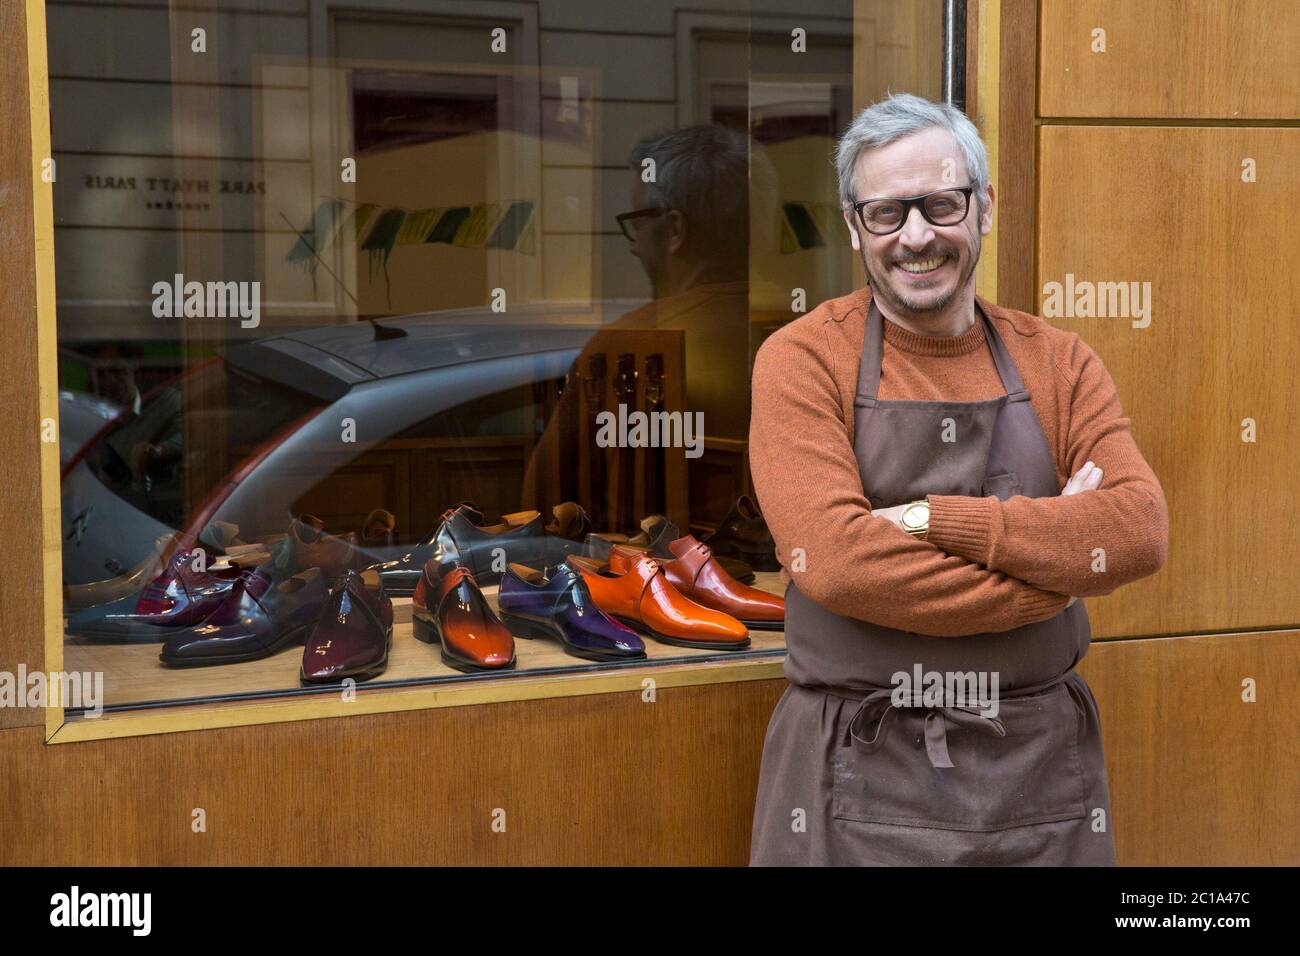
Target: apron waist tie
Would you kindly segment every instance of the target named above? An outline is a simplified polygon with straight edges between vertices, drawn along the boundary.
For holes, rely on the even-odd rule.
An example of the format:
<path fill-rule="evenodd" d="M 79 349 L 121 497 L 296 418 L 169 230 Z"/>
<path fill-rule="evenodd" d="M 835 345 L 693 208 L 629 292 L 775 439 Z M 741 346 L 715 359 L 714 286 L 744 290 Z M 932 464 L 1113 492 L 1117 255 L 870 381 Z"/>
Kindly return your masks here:
<path fill-rule="evenodd" d="M 842 746 L 852 746 L 859 751 L 871 753 L 879 749 L 886 739 L 891 717 L 903 706 L 925 710 L 924 737 L 927 754 L 932 766 L 940 769 L 953 767 L 947 743 L 947 722 L 1006 737 L 1006 727 L 1001 719 L 984 714 L 974 707 L 953 705 L 927 705 L 923 703 L 923 692 L 915 690 L 899 704 L 893 703 L 897 688 L 880 688 L 872 691 L 862 698 L 845 731 Z M 1003 698 L 1010 699 L 1038 694 L 1068 680 L 1075 672 L 1073 668 L 1044 682 L 999 694 Z M 861 734 L 869 722 L 874 722 L 874 728 L 869 739 Z M 858 699 L 832 691 L 828 692 L 849 700 Z M 1073 684 L 1068 686 L 1074 696 Z"/>

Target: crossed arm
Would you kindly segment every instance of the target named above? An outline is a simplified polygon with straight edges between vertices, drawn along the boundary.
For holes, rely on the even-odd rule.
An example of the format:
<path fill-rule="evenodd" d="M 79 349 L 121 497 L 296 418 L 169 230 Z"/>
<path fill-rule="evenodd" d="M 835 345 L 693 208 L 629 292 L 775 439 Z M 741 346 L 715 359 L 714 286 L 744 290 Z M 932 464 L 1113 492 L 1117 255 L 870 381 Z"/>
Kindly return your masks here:
<path fill-rule="evenodd" d="M 1129 488 L 1078 513 L 1059 504 L 1105 494 L 1106 489 L 1086 490 L 1058 499 L 1013 499 L 1015 506 L 992 499 L 932 495 L 930 540 L 920 540 L 902 531 L 890 518 L 873 512 L 865 496 L 855 456 L 845 428 L 836 383 L 810 343 L 794 337 L 776 336 L 759 350 L 753 373 L 754 400 L 750 436 L 750 461 L 755 490 L 784 565 L 801 593 L 836 613 L 915 633 L 949 636 L 1008 630 L 1056 615 L 1077 595 L 1105 592 L 1145 572 L 1163 546 L 1146 553 L 1138 543 L 1120 540 L 1103 585 L 1091 578 L 1089 553 L 1080 573 L 1074 547 L 1055 554 L 1060 543 L 1036 553 L 1034 545 L 1060 537 L 1064 528 L 1086 527 L 1089 541 L 1116 543 L 1109 537 L 1142 502 Z M 1092 457 L 1104 466 L 1130 438 L 1116 399 L 1087 416 L 1115 414 L 1103 441 L 1083 439 L 1099 422 L 1080 421 L 1071 450 L 1072 461 Z M 988 533 L 942 534 L 944 528 L 985 527 L 972 522 L 943 524 L 944 507 L 952 500 L 987 515 Z M 1110 514 L 1109 522 L 1096 526 L 1096 511 Z M 1095 387 L 1096 372 L 1080 388 Z M 996 554 L 997 567 L 982 560 Z"/>
<path fill-rule="evenodd" d="M 1166 560 L 1168 535 L 1167 505 L 1160 484 L 1137 447 L 1122 409 L 1115 384 L 1096 353 L 1080 340 L 1075 343 L 1078 374 L 1072 388 L 1065 451 L 1068 471 L 1074 473 L 1059 497 L 1033 498 L 1017 496 L 1003 502 L 994 497 L 926 496 L 931 508 L 928 539 L 945 551 L 1048 590 L 1079 596 L 1103 595 L 1158 570 Z M 1099 477 L 1087 471 L 1090 464 L 1102 473 Z"/>

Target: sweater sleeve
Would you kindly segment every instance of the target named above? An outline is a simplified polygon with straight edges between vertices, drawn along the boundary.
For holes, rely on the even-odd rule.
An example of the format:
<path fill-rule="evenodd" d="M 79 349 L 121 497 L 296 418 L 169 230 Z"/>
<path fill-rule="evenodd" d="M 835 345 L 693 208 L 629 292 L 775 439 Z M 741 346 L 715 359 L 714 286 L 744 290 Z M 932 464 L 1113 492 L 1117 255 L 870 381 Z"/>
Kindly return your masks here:
<path fill-rule="evenodd" d="M 1101 595 L 1157 571 L 1166 560 L 1168 545 L 1168 509 L 1160 483 L 1137 447 L 1130 430 L 1130 419 L 1124 416 L 1115 383 L 1095 352 L 1076 336 L 1071 364 L 1079 371 L 1061 386 L 1068 391 L 1069 421 L 1065 443 L 1065 474 L 1072 475 L 1089 459 L 1104 471 L 1100 488 L 1065 497 L 1029 498 L 1019 495 L 1002 502 L 995 497 L 930 496 L 930 540 L 945 551 L 1053 591 L 1082 597 Z"/>
<path fill-rule="evenodd" d="M 830 350 L 783 331 L 764 342 L 755 359 L 749 453 L 755 493 L 776 544 L 778 557 L 801 593 L 833 612 L 899 630 L 935 636 L 954 636 L 1005 631 L 1054 616 L 1066 607 L 1069 597 L 1048 592 L 956 556 L 949 555 L 931 543 L 908 535 L 887 519 L 873 516 L 864 491 L 830 363 Z M 818 328 L 814 343 L 826 334 Z"/>

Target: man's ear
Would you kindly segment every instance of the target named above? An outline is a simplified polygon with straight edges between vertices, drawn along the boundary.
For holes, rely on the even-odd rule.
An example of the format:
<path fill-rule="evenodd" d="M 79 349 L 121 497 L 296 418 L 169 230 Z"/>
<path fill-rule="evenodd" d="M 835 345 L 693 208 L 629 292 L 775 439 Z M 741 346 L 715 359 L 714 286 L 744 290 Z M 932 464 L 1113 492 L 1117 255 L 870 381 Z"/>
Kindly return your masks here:
<path fill-rule="evenodd" d="M 683 249 L 686 240 L 687 226 L 685 218 L 681 211 L 676 209 L 669 209 L 665 215 L 667 221 L 668 237 L 668 252 L 677 253 Z"/>
<path fill-rule="evenodd" d="M 855 215 L 851 207 L 842 209 L 842 214 L 851 239 L 852 247 L 855 251 L 860 251 L 860 243 L 857 231 L 857 224 L 854 217 Z"/>
<path fill-rule="evenodd" d="M 981 235 L 987 235 L 992 231 L 993 217 L 993 213 L 995 202 L 995 191 L 991 182 L 987 189 L 985 207 L 980 220 L 980 227 Z"/>

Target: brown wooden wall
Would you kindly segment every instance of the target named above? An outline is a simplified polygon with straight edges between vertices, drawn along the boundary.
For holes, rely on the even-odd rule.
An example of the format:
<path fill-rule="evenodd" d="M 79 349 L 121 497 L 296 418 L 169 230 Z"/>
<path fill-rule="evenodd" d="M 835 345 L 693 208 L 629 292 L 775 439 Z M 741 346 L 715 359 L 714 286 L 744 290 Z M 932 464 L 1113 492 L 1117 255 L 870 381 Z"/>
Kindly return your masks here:
<path fill-rule="evenodd" d="M 741 865 L 746 864 L 760 753 L 769 714 L 786 685 L 778 680 L 661 689 L 653 704 L 636 692 L 330 719 L 48 746 L 37 728 L 0 732 L 0 864 L 450 864 Z M 1098 643 L 1081 666 L 1101 709 L 1118 854 L 1126 865 L 1293 864 L 1300 859 L 1300 836 L 1293 825 L 1300 707 L 1293 650 L 1300 636 L 1295 631 Z M 206 833 L 192 831 L 194 809 L 206 811 Z M 1246 677 L 1256 681 L 1257 702 L 1241 699 Z M 505 810 L 505 833 L 490 828 L 496 808 Z"/>
<path fill-rule="evenodd" d="M 1295 812 L 1300 752 L 1297 716 L 1242 702 L 1243 682 L 1255 681 L 1259 694 L 1294 695 L 1300 678 L 1300 511 L 1296 474 L 1300 441 L 1295 369 L 1300 357 L 1300 288 L 1288 260 L 1300 243 L 1300 226 L 1287 211 L 1300 202 L 1300 73 L 1294 66 L 1300 8 L 1288 0 L 1078 1 L 1038 3 L 1038 55 L 1035 310 L 1041 313 L 1048 282 L 1150 282 L 1150 325 L 1138 329 L 1130 317 L 1052 318 L 1054 325 L 1077 331 L 1099 354 L 1116 382 L 1139 445 L 1163 484 L 1170 510 L 1170 555 L 1161 573 L 1089 604 L 1095 637 L 1111 639 L 1091 674 L 1100 702 L 1116 809 L 1118 849 L 1124 862 L 1300 863 L 1300 823 Z M 1242 441 L 1253 422 L 1255 441 Z"/>

